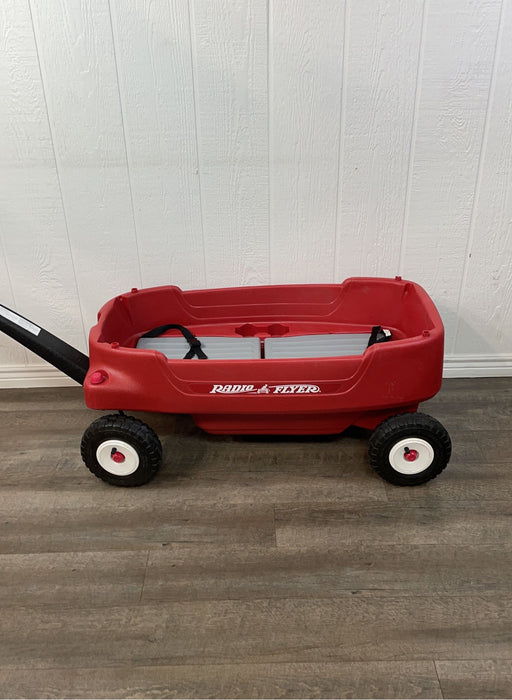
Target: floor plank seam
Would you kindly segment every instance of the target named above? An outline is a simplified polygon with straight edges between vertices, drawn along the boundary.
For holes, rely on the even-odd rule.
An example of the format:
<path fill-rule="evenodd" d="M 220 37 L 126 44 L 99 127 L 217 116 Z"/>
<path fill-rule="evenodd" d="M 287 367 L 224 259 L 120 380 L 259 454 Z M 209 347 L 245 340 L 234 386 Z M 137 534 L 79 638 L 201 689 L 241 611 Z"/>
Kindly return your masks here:
<path fill-rule="evenodd" d="M 440 692 L 443 699 L 444 700 L 445 696 L 444 693 L 443 688 L 439 674 L 436 661 L 435 659 L 431 660 L 433 661 L 434 668 L 439 685 Z"/>
<path fill-rule="evenodd" d="M 145 566 L 142 584 L 139 598 L 138 603 L 140 605 L 142 601 L 147 574 L 148 568 L 148 564 L 151 551 L 151 550 L 148 549 L 147 553 Z"/>

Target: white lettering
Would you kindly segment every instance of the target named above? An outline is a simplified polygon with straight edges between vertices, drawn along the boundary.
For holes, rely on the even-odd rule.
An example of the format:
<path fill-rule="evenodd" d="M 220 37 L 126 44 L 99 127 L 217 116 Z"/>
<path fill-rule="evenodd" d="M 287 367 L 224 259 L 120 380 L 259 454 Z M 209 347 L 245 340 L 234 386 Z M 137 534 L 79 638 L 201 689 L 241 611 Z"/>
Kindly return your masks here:
<path fill-rule="evenodd" d="M 210 392 L 211 394 L 218 393 L 226 394 L 243 393 L 250 393 L 255 391 L 254 385 L 230 384 L 214 384 Z"/>
<path fill-rule="evenodd" d="M 310 384 L 289 384 L 271 385 L 265 384 L 257 388 L 254 384 L 214 384 L 209 393 L 214 394 L 267 394 L 302 394 L 321 393 L 321 389 L 318 385 Z"/>

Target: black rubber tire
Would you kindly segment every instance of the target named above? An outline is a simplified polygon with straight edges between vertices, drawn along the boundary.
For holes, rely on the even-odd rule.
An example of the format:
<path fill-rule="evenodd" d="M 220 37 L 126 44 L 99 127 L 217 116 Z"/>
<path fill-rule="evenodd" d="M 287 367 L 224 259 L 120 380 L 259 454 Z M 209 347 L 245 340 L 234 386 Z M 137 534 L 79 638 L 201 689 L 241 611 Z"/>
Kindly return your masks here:
<path fill-rule="evenodd" d="M 147 424 L 131 416 L 114 414 L 99 418 L 88 427 L 83 436 L 81 443 L 81 456 L 86 466 L 95 476 L 112 485 L 127 487 L 140 486 L 150 481 L 155 475 L 160 467 L 162 459 L 162 448 L 158 436 Z M 96 457 L 97 450 L 102 441 L 120 439 L 127 443 L 137 452 L 139 459 L 139 464 L 134 472 L 125 476 L 121 476 L 110 473 L 101 466 Z"/>
<path fill-rule="evenodd" d="M 448 433 L 441 423 L 429 415 L 418 413 L 407 413 L 394 416 L 382 422 L 374 431 L 370 437 L 369 444 L 369 457 L 371 465 L 380 476 L 390 483 L 400 486 L 413 486 L 425 483 L 439 475 L 447 465 L 451 455 L 451 441 Z M 427 468 L 417 474 L 406 475 L 398 471 L 390 464 L 390 453 L 394 445 L 401 440 L 416 437 L 428 442 L 433 449 L 434 455 L 432 462 Z"/>

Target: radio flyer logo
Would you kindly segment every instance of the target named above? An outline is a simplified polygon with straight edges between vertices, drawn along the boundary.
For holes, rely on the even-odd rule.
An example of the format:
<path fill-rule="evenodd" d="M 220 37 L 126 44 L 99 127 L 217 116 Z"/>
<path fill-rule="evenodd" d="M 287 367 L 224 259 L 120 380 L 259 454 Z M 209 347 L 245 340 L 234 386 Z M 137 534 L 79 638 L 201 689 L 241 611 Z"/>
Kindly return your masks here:
<path fill-rule="evenodd" d="M 299 383 L 301 384 L 265 384 L 261 386 L 257 386 L 253 384 L 214 384 L 209 393 L 214 394 L 236 395 L 245 394 L 309 394 L 322 393 L 319 385 Z"/>

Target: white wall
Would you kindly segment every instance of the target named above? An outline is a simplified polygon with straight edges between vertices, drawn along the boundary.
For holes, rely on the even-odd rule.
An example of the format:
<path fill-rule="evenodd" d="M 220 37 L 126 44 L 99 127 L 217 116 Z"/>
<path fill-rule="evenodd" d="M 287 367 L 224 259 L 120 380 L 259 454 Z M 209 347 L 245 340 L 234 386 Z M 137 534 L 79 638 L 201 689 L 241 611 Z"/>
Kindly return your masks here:
<path fill-rule="evenodd" d="M 84 350 L 88 331 L 102 302 L 131 287 L 173 283 L 185 288 L 292 282 L 333 282 L 354 275 L 404 276 L 423 284 L 437 303 L 446 324 L 447 375 L 512 374 L 512 0 L 247 0 L 2 0 L 0 7 L 0 300 Z M 66 380 L 0 333 L 0 386 L 56 384 Z"/>

